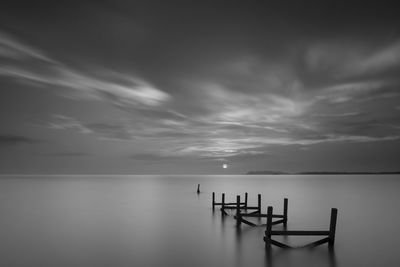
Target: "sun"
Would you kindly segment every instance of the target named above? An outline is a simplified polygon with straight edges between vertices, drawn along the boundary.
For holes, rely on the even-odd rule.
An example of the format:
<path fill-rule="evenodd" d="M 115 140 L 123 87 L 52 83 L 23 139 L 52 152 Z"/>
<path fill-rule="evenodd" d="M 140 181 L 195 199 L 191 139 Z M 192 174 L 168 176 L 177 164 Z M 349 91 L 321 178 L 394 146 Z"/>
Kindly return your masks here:
<path fill-rule="evenodd" d="M 228 166 L 229 165 L 224 163 L 222 166 L 225 170 Z"/>

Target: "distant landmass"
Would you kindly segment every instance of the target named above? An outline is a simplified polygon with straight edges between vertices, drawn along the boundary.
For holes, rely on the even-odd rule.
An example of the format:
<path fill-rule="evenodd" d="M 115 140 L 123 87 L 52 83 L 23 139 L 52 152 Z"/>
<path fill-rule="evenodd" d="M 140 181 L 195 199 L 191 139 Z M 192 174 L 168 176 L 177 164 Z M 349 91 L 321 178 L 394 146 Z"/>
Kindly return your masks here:
<path fill-rule="evenodd" d="M 301 175 L 347 175 L 374 174 L 400 174 L 400 171 L 380 172 L 357 171 L 355 172 L 334 171 L 316 171 L 296 172 L 291 172 L 275 171 L 265 170 L 263 171 L 250 171 L 245 174 L 250 175 L 294 175 L 292 174 Z"/>

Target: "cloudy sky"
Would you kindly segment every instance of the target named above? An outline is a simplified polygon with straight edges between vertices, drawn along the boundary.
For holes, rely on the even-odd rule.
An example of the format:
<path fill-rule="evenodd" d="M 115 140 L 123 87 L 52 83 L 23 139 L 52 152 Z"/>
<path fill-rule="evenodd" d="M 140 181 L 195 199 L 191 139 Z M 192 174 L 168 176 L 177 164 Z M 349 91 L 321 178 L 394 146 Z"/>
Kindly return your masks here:
<path fill-rule="evenodd" d="M 400 17 L 394 5 L 384 1 L 261 1 L 156 1 L 139 1 L 2 1 L 0 8 L 0 173 L 38 173 L 205 174 L 244 173 L 250 170 L 317 171 L 399 171 L 400 126 Z M 222 170 L 222 163 L 227 163 L 229 167 Z"/>

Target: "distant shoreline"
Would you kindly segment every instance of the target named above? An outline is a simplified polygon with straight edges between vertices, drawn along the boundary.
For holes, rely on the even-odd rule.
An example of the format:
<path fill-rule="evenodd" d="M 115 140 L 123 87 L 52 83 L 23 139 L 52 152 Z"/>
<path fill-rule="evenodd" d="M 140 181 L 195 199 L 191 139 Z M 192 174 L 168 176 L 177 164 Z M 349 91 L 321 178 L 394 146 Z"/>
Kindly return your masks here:
<path fill-rule="evenodd" d="M 245 174 L 247 175 L 377 175 L 396 174 L 400 174 L 400 171 L 386 172 L 367 172 L 363 171 L 353 172 L 349 172 L 329 171 L 317 171 L 297 172 L 292 172 L 272 171 L 250 171 Z"/>

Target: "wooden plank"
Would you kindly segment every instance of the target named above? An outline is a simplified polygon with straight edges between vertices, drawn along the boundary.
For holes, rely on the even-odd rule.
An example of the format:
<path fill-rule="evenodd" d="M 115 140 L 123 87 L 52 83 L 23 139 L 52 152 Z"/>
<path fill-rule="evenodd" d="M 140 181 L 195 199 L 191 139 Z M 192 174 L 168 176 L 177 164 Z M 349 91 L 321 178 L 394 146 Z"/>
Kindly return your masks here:
<path fill-rule="evenodd" d="M 242 213 L 241 215 L 244 217 L 253 217 L 266 218 L 269 216 L 266 214 L 255 214 L 255 212 L 251 212 L 253 213 Z M 282 215 L 272 215 L 272 218 L 284 218 L 284 216 Z"/>
<path fill-rule="evenodd" d="M 238 202 L 228 202 L 224 204 L 227 205 L 235 205 L 236 207 L 237 203 Z M 241 202 L 240 205 L 245 205 L 245 202 Z"/>
<path fill-rule="evenodd" d="M 220 203 L 216 202 L 215 205 L 215 206 L 219 206 L 217 205 L 221 206 L 223 205 L 226 206 L 236 206 L 237 203 L 236 202 L 230 203 Z M 243 203 L 239 203 L 243 206 L 241 207 L 245 207 L 245 204 Z"/>
<path fill-rule="evenodd" d="M 272 244 L 279 247 L 288 249 L 293 247 L 290 247 L 292 246 L 287 245 L 275 240 L 271 239 L 270 242 L 271 240 L 271 244 Z"/>
<path fill-rule="evenodd" d="M 247 210 L 254 210 L 258 208 L 249 207 L 247 208 L 243 206 L 240 206 L 240 209 Z M 224 209 L 236 209 L 236 206 L 235 206 L 229 205 L 231 206 L 224 206 Z"/>
<path fill-rule="evenodd" d="M 273 230 L 275 231 L 271 231 L 271 235 L 284 235 L 301 236 L 316 236 L 325 235 L 329 235 L 329 231 L 297 231 L 299 230 L 291 231 L 285 231 Z"/>
<path fill-rule="evenodd" d="M 281 224 L 279 223 L 284 223 L 284 220 L 282 219 L 280 220 L 279 220 L 272 222 L 272 225 Z"/>
<path fill-rule="evenodd" d="M 329 238 L 329 237 L 325 238 L 324 238 L 314 242 L 310 243 L 301 247 L 306 248 L 310 248 L 318 246 L 324 244 L 324 243 L 328 243 L 330 239 Z"/>
<path fill-rule="evenodd" d="M 258 207 L 251 206 L 245 207 L 247 206 L 243 206 L 242 209 L 247 210 L 258 210 Z"/>
<path fill-rule="evenodd" d="M 244 217 L 248 217 L 261 218 L 266 218 L 269 216 L 266 214 L 258 214 L 250 213 L 246 213 L 241 215 Z"/>
<path fill-rule="evenodd" d="M 242 209 L 247 210 L 258 210 L 258 207 L 248 207 L 242 206 Z"/>
<path fill-rule="evenodd" d="M 241 222 L 248 225 L 253 227 L 257 226 L 257 225 L 253 223 L 242 218 L 241 217 Z"/>
<path fill-rule="evenodd" d="M 253 215 L 258 214 L 258 210 L 248 213 L 241 214 L 242 216 L 245 215 Z M 258 217 L 260 216 L 256 216 L 254 217 Z"/>

